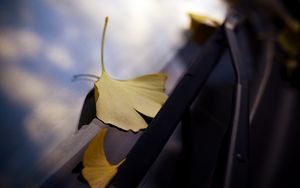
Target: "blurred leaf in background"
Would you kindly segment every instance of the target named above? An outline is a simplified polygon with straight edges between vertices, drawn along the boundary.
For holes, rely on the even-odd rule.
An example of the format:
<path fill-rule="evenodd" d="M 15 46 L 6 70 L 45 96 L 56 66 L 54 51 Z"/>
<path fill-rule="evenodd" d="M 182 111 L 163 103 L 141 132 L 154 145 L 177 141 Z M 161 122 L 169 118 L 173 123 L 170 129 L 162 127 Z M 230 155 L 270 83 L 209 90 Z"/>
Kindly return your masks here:
<path fill-rule="evenodd" d="M 192 37 L 193 40 L 200 44 L 203 44 L 212 34 L 216 29 L 217 27 L 221 25 L 221 24 L 219 21 L 215 20 L 214 19 L 207 16 L 203 16 L 198 14 L 191 13 L 189 14 L 191 21 L 191 25 L 190 25 Z"/>

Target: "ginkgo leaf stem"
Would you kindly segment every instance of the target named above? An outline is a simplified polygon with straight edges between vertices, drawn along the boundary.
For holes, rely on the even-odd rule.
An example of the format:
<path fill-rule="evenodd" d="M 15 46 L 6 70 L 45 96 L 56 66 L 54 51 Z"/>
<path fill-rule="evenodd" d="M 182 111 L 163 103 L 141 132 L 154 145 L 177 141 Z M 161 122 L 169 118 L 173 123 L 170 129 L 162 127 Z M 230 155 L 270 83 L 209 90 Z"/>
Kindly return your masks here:
<path fill-rule="evenodd" d="M 72 82 L 78 81 L 81 80 L 79 81 L 84 81 L 95 82 L 95 80 L 94 79 L 86 78 L 74 78 L 73 77 Z"/>
<path fill-rule="evenodd" d="M 82 77 L 89 77 L 99 79 L 99 77 L 95 75 L 91 74 L 78 74 L 73 76 L 74 79 Z"/>
<path fill-rule="evenodd" d="M 101 63 L 102 73 L 103 73 L 105 69 L 104 68 L 104 45 L 105 35 L 107 27 L 108 22 L 108 18 L 106 15 L 105 20 L 104 27 L 103 29 L 101 43 Z"/>
<path fill-rule="evenodd" d="M 93 81 L 94 83 L 95 79 L 98 80 L 99 78 L 100 77 L 90 74 L 77 74 L 79 75 L 74 75 L 72 81 L 82 80 Z"/>

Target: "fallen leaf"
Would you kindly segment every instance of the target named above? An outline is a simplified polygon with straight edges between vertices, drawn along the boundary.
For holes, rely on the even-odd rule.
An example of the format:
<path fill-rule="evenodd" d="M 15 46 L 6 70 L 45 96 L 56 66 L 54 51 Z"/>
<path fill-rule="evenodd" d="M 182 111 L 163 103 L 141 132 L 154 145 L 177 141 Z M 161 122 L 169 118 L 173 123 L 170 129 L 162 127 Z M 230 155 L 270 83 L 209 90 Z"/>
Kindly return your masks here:
<path fill-rule="evenodd" d="M 105 123 L 113 125 L 121 129 L 126 130 L 138 131 L 147 127 L 147 124 L 139 113 L 143 114 L 150 117 L 154 117 L 160 109 L 162 104 L 167 100 L 167 96 L 164 92 L 164 84 L 166 79 L 166 75 L 162 73 L 146 75 L 129 80 L 117 80 L 112 78 L 105 70 L 103 57 L 104 39 L 108 20 L 106 17 L 102 38 L 101 58 L 102 74 L 99 80 L 96 81 L 94 85 L 95 89 L 96 105 L 96 116 Z"/>
<path fill-rule="evenodd" d="M 285 80 L 289 82 L 291 86 L 299 88 L 300 86 L 300 31 L 299 27 L 298 30 L 292 28 L 287 25 L 281 31 L 278 35 L 277 37 L 277 41 L 279 45 L 283 51 L 285 55 L 284 64 L 285 66 L 283 74 Z"/>
<path fill-rule="evenodd" d="M 195 21 L 199 24 L 204 24 L 209 26 L 216 27 L 221 26 L 219 25 L 223 24 L 218 21 L 210 17 L 198 14 L 190 13 L 189 14 L 190 18 Z"/>
<path fill-rule="evenodd" d="M 106 186 L 112 178 L 117 172 L 118 167 L 125 161 L 125 159 L 115 165 L 111 165 L 106 158 L 104 148 L 104 139 L 107 131 L 108 130 L 104 128 L 99 131 L 99 132 L 92 140 L 89 144 L 84 154 L 83 160 L 83 164 L 84 168 L 83 167 L 82 173 L 84 177 L 92 188 L 102 188 Z"/>
<path fill-rule="evenodd" d="M 297 31 L 295 31 L 287 27 L 285 27 L 279 34 L 277 38 L 277 40 L 282 49 L 290 56 L 293 57 L 299 57 L 300 51 L 300 29 Z"/>
<path fill-rule="evenodd" d="M 192 35 L 192 39 L 200 44 L 201 44 L 205 43 L 208 38 L 213 34 L 217 27 L 218 27 L 222 24 L 221 23 L 214 19 L 209 17 L 197 14 L 191 13 L 189 13 L 189 15 L 191 19 L 191 25 L 190 27 Z"/>

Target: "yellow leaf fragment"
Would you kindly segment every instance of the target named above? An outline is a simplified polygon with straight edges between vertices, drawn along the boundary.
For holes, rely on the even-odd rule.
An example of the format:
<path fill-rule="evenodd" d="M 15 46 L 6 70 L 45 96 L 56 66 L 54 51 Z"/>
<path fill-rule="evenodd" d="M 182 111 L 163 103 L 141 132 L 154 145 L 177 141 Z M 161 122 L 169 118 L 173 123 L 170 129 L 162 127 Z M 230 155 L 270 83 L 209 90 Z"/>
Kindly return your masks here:
<path fill-rule="evenodd" d="M 143 114 L 150 117 L 154 117 L 160 109 L 162 104 L 167 100 L 167 96 L 164 92 L 164 84 L 166 79 L 166 75 L 161 73 L 145 75 L 131 80 L 116 80 L 109 76 L 104 67 L 103 54 L 104 39 L 107 23 L 107 18 L 106 20 L 102 37 L 102 45 L 101 58 L 102 74 L 99 80 L 96 81 L 94 85 L 96 100 L 96 116 L 105 123 L 114 125 L 124 130 L 129 130 L 138 131 L 147 127 L 145 120 L 141 117 L 139 113 Z"/>
<path fill-rule="evenodd" d="M 204 24 L 209 26 L 216 27 L 220 26 L 221 24 L 220 22 L 210 17 L 198 14 L 190 13 L 189 14 L 189 15 L 191 19 L 199 24 Z"/>
<path fill-rule="evenodd" d="M 115 165 L 111 165 L 106 158 L 104 150 L 104 140 L 107 129 L 101 129 L 99 132 L 92 140 L 89 144 L 84 154 L 83 161 L 84 169 L 83 167 L 82 173 L 84 177 L 92 188 L 102 188 L 106 186 L 112 178 L 117 172 L 117 168 L 125 161 L 123 160 L 119 163 Z"/>
<path fill-rule="evenodd" d="M 192 35 L 192 39 L 198 43 L 201 44 L 205 43 L 208 38 L 212 35 L 218 26 L 222 25 L 221 24 L 220 22 L 212 18 L 202 15 L 191 13 L 189 13 L 189 15 L 191 19 L 191 25 L 190 27 Z"/>
<path fill-rule="evenodd" d="M 296 31 L 294 31 L 291 29 L 287 27 L 285 27 L 279 34 L 277 38 L 277 40 L 282 49 L 288 54 L 293 57 L 295 57 L 299 56 L 300 52 L 300 30 Z"/>

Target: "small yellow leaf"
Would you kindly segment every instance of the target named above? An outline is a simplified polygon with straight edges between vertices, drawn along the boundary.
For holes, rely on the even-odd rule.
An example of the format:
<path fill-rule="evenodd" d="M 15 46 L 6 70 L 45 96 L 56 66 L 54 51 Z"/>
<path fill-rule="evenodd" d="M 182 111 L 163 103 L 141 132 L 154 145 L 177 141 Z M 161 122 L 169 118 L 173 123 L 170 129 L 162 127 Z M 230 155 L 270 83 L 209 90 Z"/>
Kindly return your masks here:
<path fill-rule="evenodd" d="M 92 188 L 102 188 L 106 186 L 112 178 L 117 172 L 117 168 L 125 161 L 123 160 L 119 163 L 115 165 L 112 165 L 107 161 L 104 150 L 104 138 L 107 131 L 107 129 L 101 129 L 99 132 L 92 140 L 89 144 L 84 154 L 83 161 L 84 169 L 83 167 L 82 173 L 84 177 Z"/>
<path fill-rule="evenodd" d="M 189 14 L 189 15 L 191 19 L 199 24 L 204 24 L 209 26 L 216 27 L 220 26 L 221 24 L 220 22 L 210 17 L 198 14 L 190 13 Z"/>
<path fill-rule="evenodd" d="M 282 49 L 289 55 L 293 57 L 299 57 L 300 51 L 300 30 L 296 31 L 294 31 L 291 29 L 287 27 L 285 27 L 279 34 L 277 38 L 277 40 Z"/>
<path fill-rule="evenodd" d="M 103 53 L 104 39 L 107 23 L 107 17 L 106 20 L 102 37 L 102 47 L 101 58 L 102 74 L 99 80 L 96 81 L 94 85 L 95 89 L 96 103 L 96 116 L 105 123 L 114 125 L 124 130 L 128 130 L 139 131 L 139 130 L 147 127 L 145 120 L 141 117 L 139 113 L 143 114 L 150 117 L 154 117 L 160 109 L 162 104 L 167 100 L 167 96 L 164 92 L 164 84 L 166 79 L 166 75 L 161 73 L 142 76 L 131 80 L 116 80 L 109 76 L 104 67 L 103 58 Z"/>
<path fill-rule="evenodd" d="M 218 26 L 222 25 L 221 24 L 220 22 L 212 18 L 205 16 L 197 14 L 189 13 L 189 15 L 191 19 L 191 27 L 190 25 L 192 35 L 192 39 L 198 43 L 201 44 L 205 43 L 208 38 L 212 35 Z"/>

